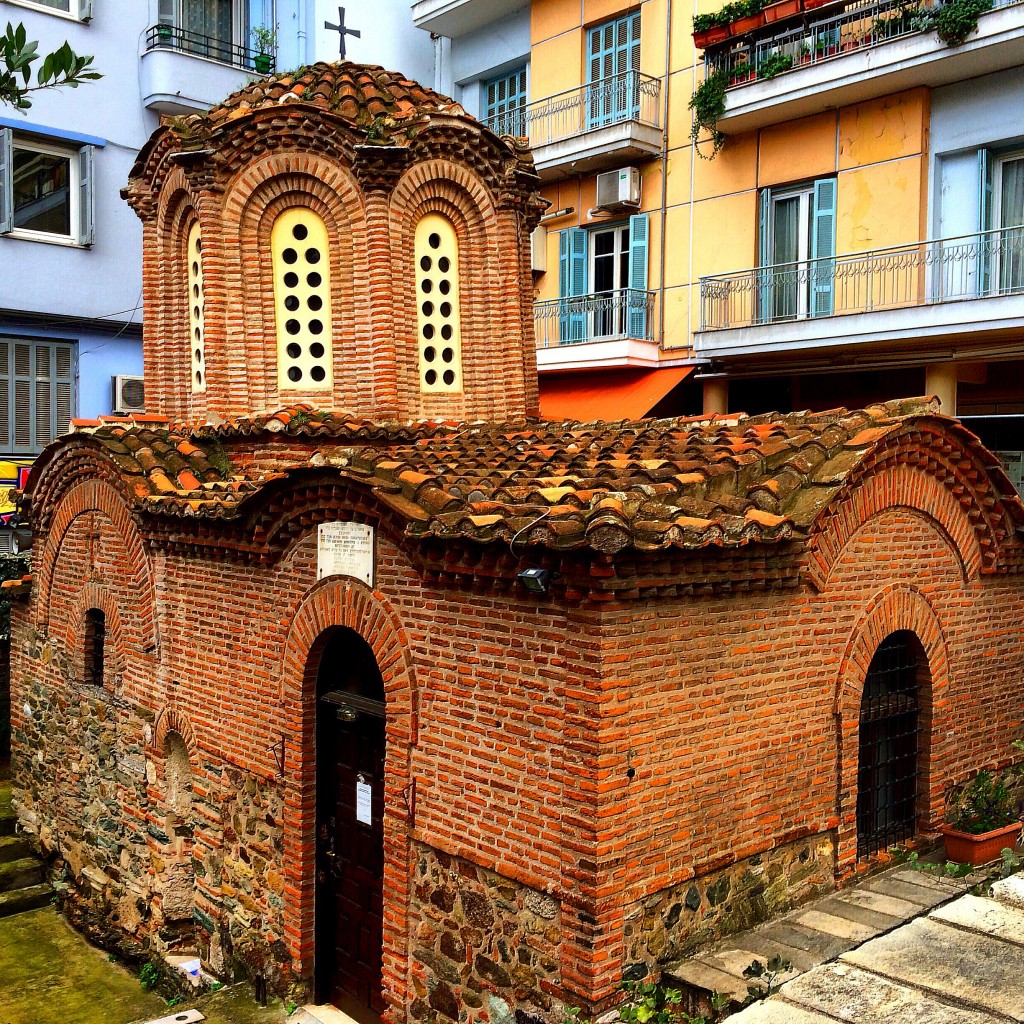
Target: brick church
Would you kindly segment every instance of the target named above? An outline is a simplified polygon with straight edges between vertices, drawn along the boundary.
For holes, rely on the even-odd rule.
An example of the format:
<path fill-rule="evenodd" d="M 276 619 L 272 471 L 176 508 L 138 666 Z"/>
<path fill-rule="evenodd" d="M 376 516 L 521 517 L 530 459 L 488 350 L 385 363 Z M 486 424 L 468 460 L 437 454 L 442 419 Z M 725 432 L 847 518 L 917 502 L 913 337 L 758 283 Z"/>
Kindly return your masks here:
<path fill-rule="evenodd" d="M 377 67 L 324 64 L 252 84 L 206 114 L 166 122 L 141 152 L 124 195 L 143 221 L 148 416 L 77 423 L 39 458 L 19 502 L 33 532 L 33 576 L 13 588 L 13 731 L 16 810 L 68 887 L 66 911 L 97 940 L 128 953 L 196 952 L 213 975 L 261 977 L 276 992 L 334 1003 L 360 1021 L 559 1021 L 564 1002 L 594 1012 L 613 1004 L 622 977 L 654 977 L 661 963 L 830 887 L 940 820 L 948 790 L 982 765 L 1004 764 L 1021 728 L 1024 509 L 996 462 L 971 433 L 924 401 L 780 416 L 590 423 L 538 421 L 528 238 L 543 209 L 529 151 L 488 131 L 448 99 Z"/>

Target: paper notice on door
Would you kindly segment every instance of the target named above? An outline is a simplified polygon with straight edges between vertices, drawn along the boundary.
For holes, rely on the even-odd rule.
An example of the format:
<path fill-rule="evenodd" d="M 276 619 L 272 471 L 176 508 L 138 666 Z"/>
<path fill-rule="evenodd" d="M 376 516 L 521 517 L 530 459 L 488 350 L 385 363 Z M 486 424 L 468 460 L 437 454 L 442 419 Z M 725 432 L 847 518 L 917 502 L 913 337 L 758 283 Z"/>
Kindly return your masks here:
<path fill-rule="evenodd" d="M 356 783 L 356 815 L 357 821 L 368 825 L 372 825 L 372 794 L 371 785 L 360 780 Z"/>

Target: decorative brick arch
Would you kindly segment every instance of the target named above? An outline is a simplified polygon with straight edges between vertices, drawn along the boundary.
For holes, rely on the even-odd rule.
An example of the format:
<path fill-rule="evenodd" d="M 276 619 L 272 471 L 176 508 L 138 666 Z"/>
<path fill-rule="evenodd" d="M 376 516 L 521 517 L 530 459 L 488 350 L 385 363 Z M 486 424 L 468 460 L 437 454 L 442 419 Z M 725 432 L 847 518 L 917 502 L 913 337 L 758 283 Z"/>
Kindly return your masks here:
<path fill-rule="evenodd" d="M 842 659 L 834 696 L 838 775 L 837 807 L 838 825 L 837 866 L 840 871 L 853 869 L 856 861 L 857 837 L 856 807 L 859 748 L 859 718 L 865 680 L 873 657 L 882 641 L 893 632 L 905 630 L 912 632 L 923 647 L 927 662 L 927 679 L 922 672 L 919 700 L 920 731 L 924 739 L 919 764 L 920 789 L 918 800 L 918 821 L 925 826 L 941 817 L 943 805 L 942 781 L 948 756 L 947 725 L 949 710 L 949 665 L 947 645 L 938 616 L 925 596 L 909 585 L 901 584 L 885 588 L 872 598 L 852 632 Z"/>
<path fill-rule="evenodd" d="M 85 616 L 90 609 L 97 609 L 103 612 L 105 623 L 105 660 L 109 660 L 113 676 L 120 677 L 124 674 L 128 660 L 128 649 L 125 643 L 126 628 L 115 600 L 104 587 L 94 582 L 87 582 L 78 594 L 74 604 L 76 614 L 72 622 L 68 623 L 68 636 L 72 654 L 72 663 L 79 679 L 85 681 Z M 115 677 L 113 689 L 119 691 Z"/>
<path fill-rule="evenodd" d="M 164 750 L 164 742 L 169 733 L 174 732 L 181 736 L 188 750 L 190 757 L 194 757 L 199 749 L 194 730 L 188 717 L 182 710 L 168 706 L 159 712 L 153 731 L 153 736 L 151 745 L 151 752 L 162 757 Z"/>
<path fill-rule="evenodd" d="M 400 620 L 383 595 L 348 577 L 331 577 L 320 582 L 307 593 L 293 617 L 281 658 L 283 729 L 285 736 L 285 808 L 283 861 L 291 897 L 284 911 L 285 927 L 291 941 L 290 951 L 297 977 L 309 977 L 313 966 L 314 942 L 316 780 L 315 744 L 316 710 L 315 692 L 317 663 L 332 627 L 347 627 L 363 637 L 375 655 L 385 686 L 387 747 L 385 757 L 383 983 L 391 1020 L 397 1021 L 402 1010 L 408 958 L 407 914 L 409 877 L 410 789 L 410 757 L 417 730 L 414 669 L 408 654 L 409 642 Z"/>

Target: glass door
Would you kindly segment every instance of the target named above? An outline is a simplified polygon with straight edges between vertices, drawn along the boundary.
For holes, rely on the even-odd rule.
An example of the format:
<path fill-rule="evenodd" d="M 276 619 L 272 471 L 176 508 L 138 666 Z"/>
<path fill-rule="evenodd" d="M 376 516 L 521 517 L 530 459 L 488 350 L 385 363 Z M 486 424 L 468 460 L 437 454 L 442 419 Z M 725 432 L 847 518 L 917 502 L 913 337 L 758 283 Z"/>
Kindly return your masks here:
<path fill-rule="evenodd" d="M 629 225 L 625 225 L 611 229 L 592 232 L 590 239 L 590 278 L 592 297 L 591 306 L 590 338 L 623 336 L 626 332 L 625 320 L 627 305 L 625 301 L 626 291 L 629 285 L 629 260 L 630 252 Z"/>
<path fill-rule="evenodd" d="M 808 261 L 811 245 L 811 211 L 813 200 L 813 188 L 773 194 L 769 215 L 770 293 L 771 320 L 785 320 L 807 317 L 809 308 L 809 272 Z"/>
<path fill-rule="evenodd" d="M 999 161 L 995 195 L 994 223 L 1000 230 L 993 240 L 996 273 L 993 278 L 998 284 L 999 295 L 1024 291 L 1024 154 L 1017 154 Z"/>

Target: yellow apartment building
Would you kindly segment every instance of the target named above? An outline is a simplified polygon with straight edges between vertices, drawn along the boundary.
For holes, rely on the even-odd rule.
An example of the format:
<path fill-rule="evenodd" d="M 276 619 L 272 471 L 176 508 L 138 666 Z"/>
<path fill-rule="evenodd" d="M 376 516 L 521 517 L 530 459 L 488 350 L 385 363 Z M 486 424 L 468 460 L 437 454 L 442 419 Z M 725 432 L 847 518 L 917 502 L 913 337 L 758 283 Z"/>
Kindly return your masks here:
<path fill-rule="evenodd" d="M 670 0 L 417 0 L 412 19 L 434 34 L 440 85 L 499 132 L 529 137 L 550 207 L 535 238 L 536 327 L 543 413 L 584 419 L 852 406 L 909 394 L 935 393 L 1018 472 L 1024 438 L 1024 17 L 1024 2 L 1000 3 L 981 13 L 963 41 L 951 38 L 934 0 L 783 0 L 763 10 L 752 0 L 730 18 L 717 3 Z M 724 142 L 718 155 L 707 129 L 691 141 L 691 96 L 710 77 L 725 88 L 715 125 Z M 726 38 L 694 45 L 694 16 L 720 13 Z M 959 14 L 973 0 L 946 0 L 945 8 Z"/>

